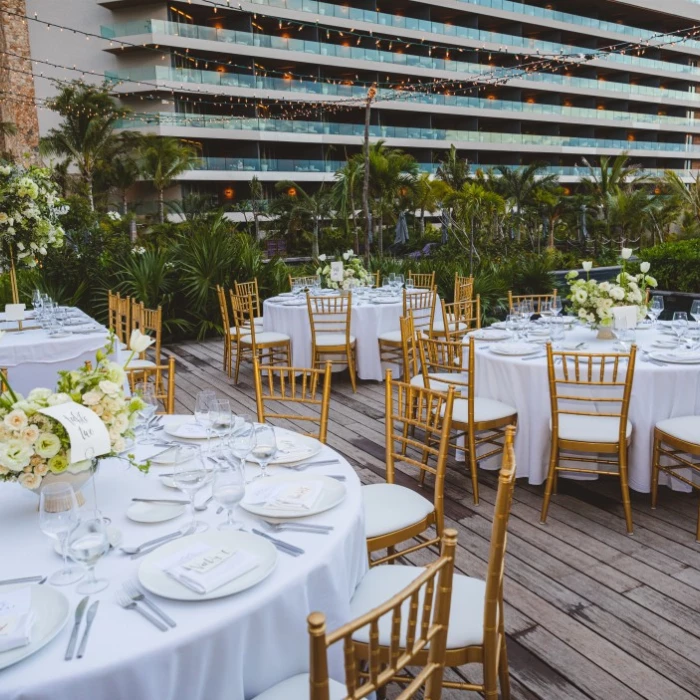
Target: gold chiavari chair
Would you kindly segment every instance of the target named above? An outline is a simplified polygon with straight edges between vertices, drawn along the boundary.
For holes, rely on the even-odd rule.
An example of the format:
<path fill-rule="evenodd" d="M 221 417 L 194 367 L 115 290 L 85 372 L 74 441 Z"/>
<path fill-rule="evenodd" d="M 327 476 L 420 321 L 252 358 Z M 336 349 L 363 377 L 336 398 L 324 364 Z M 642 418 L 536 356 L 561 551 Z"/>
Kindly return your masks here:
<path fill-rule="evenodd" d="M 262 308 L 260 300 L 257 277 L 251 281 L 243 283 L 235 282 L 235 293 L 239 296 L 251 296 L 253 307 L 253 311 L 254 315 L 252 321 L 260 331 L 262 330 L 263 324 L 263 319 Z"/>
<path fill-rule="evenodd" d="M 434 322 L 435 309 L 437 294 L 434 290 L 426 290 L 408 291 L 403 289 L 403 317 L 413 316 L 414 333 L 423 332 L 429 332 Z M 395 364 L 401 366 L 403 359 L 403 351 L 401 330 L 383 332 L 378 337 L 380 356 L 381 361 Z M 407 372 L 402 369 L 402 376 L 406 379 L 410 379 Z"/>
<path fill-rule="evenodd" d="M 216 288 L 222 322 L 222 326 L 224 338 L 223 368 L 227 373 L 230 378 L 232 374 L 232 358 L 235 345 L 235 337 L 237 333 L 235 326 L 231 326 L 231 323 L 225 289 L 221 286 L 217 284 Z"/>
<path fill-rule="evenodd" d="M 700 474 L 700 416 L 682 416 L 661 421 L 655 425 L 654 436 L 653 465 L 651 483 L 651 501 L 652 509 L 656 509 L 658 494 L 658 482 L 661 471 L 695 489 L 700 491 L 700 485 L 691 478 L 693 474 Z M 700 543 L 700 502 L 698 508 L 698 518 L 696 530 L 696 540 Z M 664 456 L 670 463 L 660 464 Z M 686 475 L 677 473 L 679 469 L 686 471 Z"/>
<path fill-rule="evenodd" d="M 476 373 L 474 341 L 466 347 L 460 340 L 454 341 L 435 338 L 419 337 L 417 342 L 425 385 L 444 392 L 448 386 L 456 390 L 452 416 L 452 428 L 457 432 L 456 439 L 464 438 L 464 446 L 452 442 L 454 449 L 465 451 L 472 485 L 474 504 L 479 504 L 478 463 L 503 451 L 506 428 L 517 423 L 517 410 L 508 404 L 492 399 L 476 396 Z"/>
<path fill-rule="evenodd" d="M 132 300 L 128 297 L 122 298 L 119 293 L 113 294 L 110 289 L 108 293 L 108 327 L 113 330 L 121 349 L 127 349 L 130 335 L 132 328 Z"/>
<path fill-rule="evenodd" d="M 435 272 L 429 273 L 415 273 L 410 270 L 407 274 L 407 281 L 413 282 L 414 288 L 431 290 L 435 289 Z"/>
<path fill-rule="evenodd" d="M 4 393 L 4 392 L 8 391 L 9 387 L 8 380 L 8 369 L 3 367 L 4 368 L 0 368 L 0 393 Z"/>
<path fill-rule="evenodd" d="M 481 328 L 481 317 L 480 294 L 473 300 L 464 299 L 460 301 L 448 303 L 441 299 L 441 319 L 435 320 L 429 335 L 440 337 L 445 337 L 450 340 L 461 340 L 470 330 Z"/>
<path fill-rule="evenodd" d="M 637 346 L 632 346 L 630 352 L 625 354 L 554 351 L 548 342 L 547 354 L 551 409 L 551 450 L 549 468 L 540 521 L 545 523 L 551 495 L 556 489 L 558 473 L 563 472 L 609 475 L 619 477 L 627 530 L 630 535 L 633 531 L 632 515 L 628 484 L 628 445 L 631 439 L 633 427 L 628 417 Z M 562 460 L 585 463 L 591 466 L 577 467 L 562 464 Z M 600 469 L 599 464 L 610 465 L 610 469 Z M 581 456 L 582 453 L 610 456 Z"/>
<path fill-rule="evenodd" d="M 375 288 L 377 288 L 381 287 L 381 272 L 382 271 L 378 270 L 373 273 L 374 279 L 374 284 Z"/>
<path fill-rule="evenodd" d="M 406 383 L 393 380 L 389 369 L 386 376 L 386 483 L 371 484 L 363 487 L 363 497 L 365 513 L 365 528 L 369 555 L 380 550 L 387 550 L 387 555 L 370 561 L 371 565 L 392 561 L 400 556 L 437 543 L 443 531 L 444 513 L 444 480 L 450 433 L 454 391 L 451 387 L 447 393 L 440 393 Z M 410 488 L 395 483 L 398 463 L 434 475 L 433 500 L 431 501 Z M 397 553 L 396 545 L 413 539 L 417 540 L 417 544 L 409 546 Z M 430 537 L 425 533 L 434 525 L 437 532 L 436 536 Z"/>
<path fill-rule="evenodd" d="M 486 581 L 457 574 L 453 578 L 453 589 L 444 666 L 451 668 L 477 663 L 482 665 L 483 683 L 473 683 L 443 680 L 442 687 L 481 693 L 486 700 L 497 700 L 500 685 L 501 699 L 510 699 L 510 687 L 504 621 L 503 587 L 508 524 L 515 481 L 515 461 L 513 448 L 514 428 L 510 427 L 506 431 L 502 465 L 500 472 L 492 527 Z M 422 569 L 412 566 L 396 564 L 371 568 L 356 589 L 351 602 L 351 616 L 359 615 L 375 606 L 378 598 L 399 590 L 415 578 Z M 367 640 L 355 635 L 355 653 L 366 663 L 371 652 L 383 658 L 396 643 L 391 630 L 380 627 L 378 631 L 380 652 L 366 644 Z M 395 676 L 394 680 L 411 684 L 412 678 Z M 416 659 L 419 663 L 427 660 L 424 649 Z"/>
<path fill-rule="evenodd" d="M 410 381 L 413 385 L 423 386 L 419 363 L 419 357 L 416 342 L 416 337 L 413 323 L 413 319 L 411 315 L 400 318 L 400 328 L 402 347 L 402 356 L 404 371 L 404 378 Z"/>
<path fill-rule="evenodd" d="M 163 411 L 157 411 L 158 413 L 175 414 L 175 375 L 176 365 L 175 358 L 171 356 L 166 363 L 154 365 L 154 366 L 141 369 L 133 373 L 133 377 L 143 382 L 148 382 L 153 381 L 155 389 L 156 398 L 163 404 Z M 135 387 L 135 382 L 130 376 L 130 383 L 133 391 Z"/>
<path fill-rule="evenodd" d="M 307 423 L 317 424 L 318 430 L 314 432 L 305 431 L 305 434 L 326 444 L 331 385 L 331 361 L 327 362 L 324 369 L 297 368 L 262 365 L 254 358 L 254 376 L 258 422 L 263 423 L 276 419 Z M 291 413 L 281 413 L 272 407 L 280 406 L 297 412 Z"/>
<path fill-rule="evenodd" d="M 464 300 L 470 301 L 473 296 L 474 277 L 459 276 L 459 272 L 455 272 L 455 281 L 454 286 L 453 301 L 457 302 Z"/>
<path fill-rule="evenodd" d="M 422 569 L 415 569 L 415 575 L 391 599 L 379 601 L 374 607 L 332 633 L 327 633 L 325 616 L 318 611 L 307 617 L 310 642 L 310 673 L 297 675 L 281 682 L 257 696 L 256 700 L 361 700 L 382 689 L 409 665 L 414 672 L 409 686 L 396 696 L 397 700 L 410 700 L 418 696 L 428 700 L 440 700 L 441 696 L 446 641 L 448 633 L 457 532 L 451 528 L 443 534 L 440 558 Z M 343 643 L 345 666 L 345 685 L 329 678 L 327 649 L 338 642 Z M 361 659 L 356 651 L 361 649 L 368 662 L 365 673 L 360 668 Z M 365 644 L 359 645 L 354 639 L 359 636 L 368 638 Z M 389 644 L 380 644 L 385 636 L 392 637 Z M 414 660 L 420 655 L 422 660 L 419 665 Z"/>
<path fill-rule="evenodd" d="M 160 306 L 156 309 L 150 309 L 146 308 L 143 302 L 133 302 L 131 311 L 132 329 L 138 329 L 145 335 L 150 335 L 155 341 L 148 351 L 141 353 L 139 357 L 131 360 L 124 369 L 133 370 L 148 368 L 160 364 L 161 355 L 162 333 L 162 307 Z M 147 360 L 146 353 L 151 350 L 154 355 L 155 361 Z"/>
<path fill-rule="evenodd" d="M 508 302 L 509 312 L 513 312 L 515 306 L 524 301 L 528 301 L 532 303 L 533 313 L 539 314 L 542 307 L 543 302 L 550 302 L 557 297 L 557 290 L 553 289 L 551 294 L 534 294 L 514 295 L 509 289 L 508 294 Z"/>
<path fill-rule="evenodd" d="M 316 285 L 317 281 L 317 276 L 309 276 L 293 277 L 290 273 L 288 276 L 290 288 L 290 292 L 297 284 L 310 288 Z"/>
<path fill-rule="evenodd" d="M 313 297 L 307 293 L 307 306 L 311 329 L 312 347 L 312 368 L 321 367 L 329 357 L 340 357 L 339 364 L 347 364 L 353 391 L 356 392 L 356 338 L 350 334 L 351 328 L 352 294 L 348 292 L 337 295 Z"/>
<path fill-rule="evenodd" d="M 234 384 L 238 382 L 241 361 L 251 361 L 256 358 L 263 364 L 289 366 L 291 359 L 291 338 L 286 334 L 269 331 L 259 332 L 251 321 L 253 317 L 253 304 L 250 296 L 239 296 L 231 293 L 230 298 L 234 323 L 236 330 L 235 340 L 236 354 L 234 377 Z"/>

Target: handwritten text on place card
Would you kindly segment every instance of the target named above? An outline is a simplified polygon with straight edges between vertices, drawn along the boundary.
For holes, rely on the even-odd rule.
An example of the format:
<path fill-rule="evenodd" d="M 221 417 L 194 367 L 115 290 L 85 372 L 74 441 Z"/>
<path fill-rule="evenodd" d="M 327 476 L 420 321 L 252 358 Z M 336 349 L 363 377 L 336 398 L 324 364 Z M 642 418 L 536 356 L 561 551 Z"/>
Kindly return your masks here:
<path fill-rule="evenodd" d="M 335 282 L 343 282 L 343 262 L 337 261 L 339 262 L 331 262 L 330 279 Z"/>
<path fill-rule="evenodd" d="M 70 402 L 38 410 L 42 413 L 56 420 L 65 427 L 69 437 L 71 446 L 71 462 L 76 462 L 101 456 L 107 454 L 111 451 L 111 444 L 107 428 L 100 418 L 91 410 L 86 407 L 74 402 Z"/>
<path fill-rule="evenodd" d="M 235 551 L 224 547 L 217 549 L 212 549 L 202 554 L 195 557 L 184 564 L 183 568 L 200 574 L 204 574 L 210 571 L 225 561 L 232 557 Z"/>

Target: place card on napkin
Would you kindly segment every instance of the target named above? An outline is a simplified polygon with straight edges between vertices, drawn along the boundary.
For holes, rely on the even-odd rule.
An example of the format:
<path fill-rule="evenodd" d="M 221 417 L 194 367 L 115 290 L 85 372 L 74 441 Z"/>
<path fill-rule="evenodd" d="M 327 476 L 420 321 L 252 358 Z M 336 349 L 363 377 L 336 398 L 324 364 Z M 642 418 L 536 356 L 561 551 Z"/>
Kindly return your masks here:
<path fill-rule="evenodd" d="M 617 330 L 633 329 L 636 327 L 638 314 L 638 310 L 637 306 L 620 306 L 611 308 L 613 316 L 613 328 Z"/>
<path fill-rule="evenodd" d="M 245 501 L 251 505 L 264 505 L 268 507 L 289 510 L 307 511 L 312 509 L 323 491 L 323 482 L 319 480 L 313 481 L 295 481 L 287 483 L 278 483 L 269 485 L 262 483 L 250 488 Z"/>
<path fill-rule="evenodd" d="M 24 646 L 31 642 L 31 630 L 35 616 L 31 609 L 31 589 L 27 587 L 11 591 L 0 595 L 0 653 Z"/>
<path fill-rule="evenodd" d="M 259 558 L 249 552 L 242 550 L 236 550 L 227 546 L 214 547 L 203 543 L 195 543 L 183 551 L 179 551 L 159 562 L 160 569 L 174 579 L 194 592 L 201 594 L 207 594 L 227 584 L 252 570 L 258 566 L 260 562 Z"/>

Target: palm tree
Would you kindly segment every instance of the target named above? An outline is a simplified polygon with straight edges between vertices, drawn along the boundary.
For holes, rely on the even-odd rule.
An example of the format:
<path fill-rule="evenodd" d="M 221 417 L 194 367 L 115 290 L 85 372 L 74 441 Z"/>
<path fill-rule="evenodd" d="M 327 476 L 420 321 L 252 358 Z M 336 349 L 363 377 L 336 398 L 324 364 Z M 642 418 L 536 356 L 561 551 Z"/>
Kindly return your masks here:
<path fill-rule="evenodd" d="M 262 184 L 258 178 L 255 175 L 250 182 L 250 203 L 254 222 L 255 238 L 257 242 L 261 240 L 260 222 L 259 222 L 263 201 L 264 203 L 264 192 Z"/>
<path fill-rule="evenodd" d="M 158 202 L 159 220 L 162 224 L 165 220 L 164 190 L 168 188 L 179 175 L 191 169 L 197 160 L 197 155 L 194 149 L 177 138 L 148 135 L 143 138 L 139 148 L 139 169 L 143 177 L 151 181 L 158 194 Z"/>
<path fill-rule="evenodd" d="M 437 178 L 446 183 L 452 190 L 457 191 L 466 183 L 470 176 L 470 167 L 467 159 L 458 157 L 456 146 L 451 145 L 450 150 L 446 152 L 444 160 L 439 161 L 437 172 Z"/>
<path fill-rule="evenodd" d="M 641 232 L 647 229 L 653 223 L 652 212 L 655 206 L 656 195 L 648 193 L 644 188 L 631 189 L 625 188 L 619 190 L 608 196 L 606 207 L 609 214 L 611 227 L 617 235 L 617 245 L 621 248 L 637 241 L 631 237 L 636 235 L 641 237 Z"/>
<path fill-rule="evenodd" d="M 362 183 L 363 165 L 356 157 L 347 161 L 344 167 L 336 172 L 336 182 L 332 190 L 333 204 L 338 216 L 342 218 L 346 231 L 348 231 L 348 223 L 351 219 L 354 233 L 354 252 L 359 255 L 360 245 L 359 229 L 357 221 L 356 198 Z"/>
<path fill-rule="evenodd" d="M 319 242 L 321 221 L 330 217 L 331 211 L 331 194 L 322 187 L 314 193 L 309 193 L 297 184 L 291 181 L 283 181 L 276 184 L 277 191 L 289 193 L 279 198 L 276 203 L 277 210 L 285 215 L 290 220 L 297 220 L 302 226 L 309 225 L 312 230 L 312 257 L 317 258 L 319 254 Z"/>
<path fill-rule="evenodd" d="M 685 208 L 689 211 L 698 223 L 700 223 L 700 174 L 696 175 L 691 183 L 686 184 L 676 172 L 669 170 L 665 171 L 662 183 L 667 191 Z"/>
<path fill-rule="evenodd" d="M 114 145 L 113 131 L 116 120 L 126 112 L 120 108 L 109 94 L 109 84 L 105 83 L 101 86 L 88 85 L 80 81 L 74 81 L 64 87 L 56 97 L 46 101 L 47 106 L 57 112 L 64 119 L 59 127 L 51 129 L 40 143 L 40 151 L 43 155 L 67 158 L 76 166 L 85 185 L 90 208 L 94 211 L 94 179 L 96 170 L 101 162 L 107 162 Z"/>
<path fill-rule="evenodd" d="M 425 219 L 426 211 L 430 213 L 435 212 L 448 197 L 451 190 L 450 186 L 442 180 L 435 179 L 430 173 L 425 172 L 421 172 L 416 179 L 414 185 L 414 189 L 413 208 L 419 210 L 420 232 L 423 237 L 425 233 Z"/>

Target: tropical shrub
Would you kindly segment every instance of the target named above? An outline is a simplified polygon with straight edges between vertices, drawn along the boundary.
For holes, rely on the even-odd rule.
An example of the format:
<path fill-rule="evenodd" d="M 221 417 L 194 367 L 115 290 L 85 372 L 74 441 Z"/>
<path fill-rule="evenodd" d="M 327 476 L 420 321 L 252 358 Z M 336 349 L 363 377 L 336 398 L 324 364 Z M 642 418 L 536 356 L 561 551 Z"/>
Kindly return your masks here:
<path fill-rule="evenodd" d="M 638 256 L 651 263 L 660 289 L 691 293 L 700 293 L 700 238 L 696 238 L 661 244 L 643 250 Z"/>

